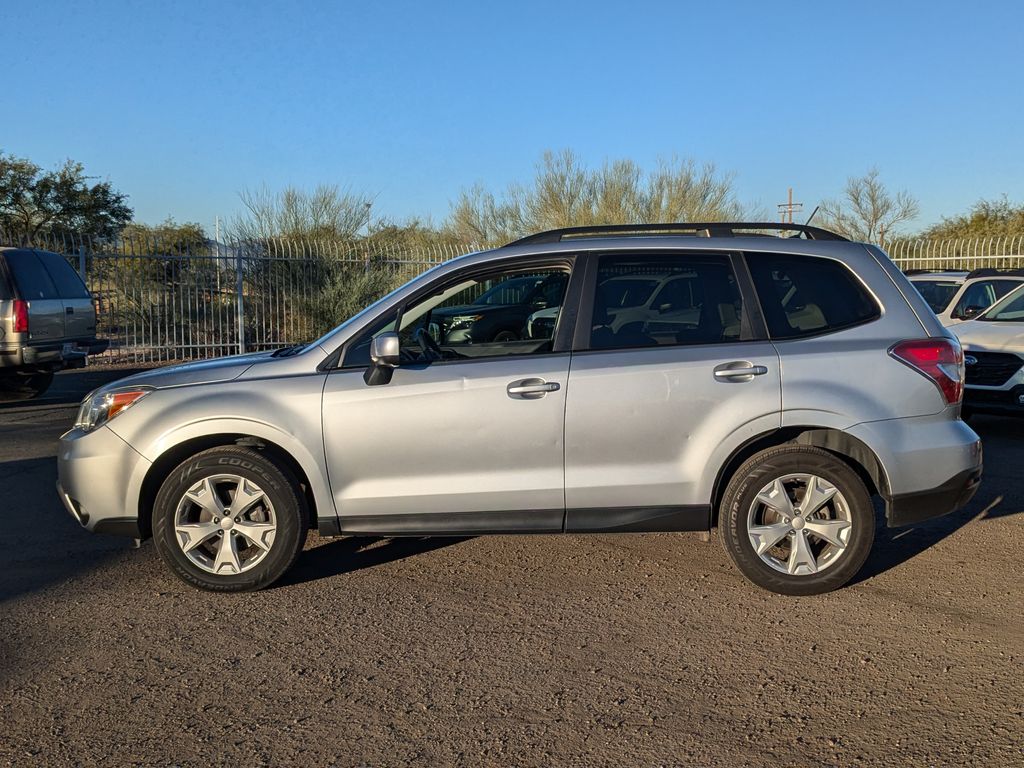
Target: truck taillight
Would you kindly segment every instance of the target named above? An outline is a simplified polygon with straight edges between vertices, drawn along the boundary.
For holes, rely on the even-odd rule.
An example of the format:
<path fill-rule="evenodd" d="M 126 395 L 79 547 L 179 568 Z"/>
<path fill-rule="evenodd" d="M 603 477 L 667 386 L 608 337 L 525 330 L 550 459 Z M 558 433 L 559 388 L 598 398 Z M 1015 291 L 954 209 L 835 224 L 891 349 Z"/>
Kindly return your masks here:
<path fill-rule="evenodd" d="M 964 371 L 964 356 L 960 343 L 956 339 L 941 337 L 899 342 L 889 349 L 889 354 L 933 381 L 939 389 L 947 404 L 954 404 L 960 401 L 963 393 Z"/>
<path fill-rule="evenodd" d="M 17 300 L 13 301 L 14 311 L 13 333 L 24 333 L 29 331 L 29 322 L 28 303 L 23 300 Z"/>

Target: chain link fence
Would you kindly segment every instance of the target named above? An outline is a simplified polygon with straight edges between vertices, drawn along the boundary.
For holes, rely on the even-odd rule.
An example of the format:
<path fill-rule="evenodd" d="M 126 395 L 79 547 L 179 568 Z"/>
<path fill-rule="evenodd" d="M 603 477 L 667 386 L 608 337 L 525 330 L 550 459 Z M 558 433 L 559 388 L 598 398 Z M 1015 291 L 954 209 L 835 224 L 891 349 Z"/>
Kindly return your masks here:
<path fill-rule="evenodd" d="M 310 341 L 346 319 L 368 303 L 434 265 L 480 248 L 473 246 L 441 245 L 413 248 L 371 246 L 361 241 L 324 241 L 284 238 L 182 245 L 146 237 L 99 240 L 71 235 L 42 235 L 27 243 L 0 234 L 0 244 L 29 245 L 63 254 L 84 279 L 93 296 L 97 311 L 99 337 L 110 339 L 110 348 L 104 357 L 115 361 L 150 362 L 203 358 L 270 349 Z M 900 269 L 929 269 L 1024 268 L 1024 236 L 950 240 L 895 240 L 884 246 Z"/>

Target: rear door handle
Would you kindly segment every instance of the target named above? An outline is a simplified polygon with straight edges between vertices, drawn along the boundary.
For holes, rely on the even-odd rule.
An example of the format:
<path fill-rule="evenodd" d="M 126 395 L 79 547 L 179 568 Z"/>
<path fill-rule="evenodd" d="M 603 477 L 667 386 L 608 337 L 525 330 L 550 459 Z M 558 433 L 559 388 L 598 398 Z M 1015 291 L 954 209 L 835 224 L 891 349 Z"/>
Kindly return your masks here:
<path fill-rule="evenodd" d="M 509 397 L 515 399 L 537 399 L 544 396 L 549 392 L 553 392 L 560 389 L 560 384 L 556 382 L 548 382 L 540 378 L 530 378 L 514 381 L 508 384 L 506 390 Z"/>
<path fill-rule="evenodd" d="M 716 379 L 720 381 L 751 381 L 753 377 L 763 375 L 768 373 L 768 367 L 761 365 L 755 365 L 747 361 L 733 361 L 735 362 L 726 363 L 715 367 L 713 374 Z"/>

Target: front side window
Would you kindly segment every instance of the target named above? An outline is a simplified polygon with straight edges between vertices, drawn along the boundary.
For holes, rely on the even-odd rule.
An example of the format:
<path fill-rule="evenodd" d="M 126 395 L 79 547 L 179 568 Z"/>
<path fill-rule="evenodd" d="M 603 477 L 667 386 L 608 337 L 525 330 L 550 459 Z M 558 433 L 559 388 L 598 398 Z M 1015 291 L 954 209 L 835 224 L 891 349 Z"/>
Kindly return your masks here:
<path fill-rule="evenodd" d="M 962 316 L 968 308 L 974 307 L 983 309 L 990 306 L 1020 283 L 1008 280 L 994 280 L 992 281 L 981 281 L 973 283 L 965 290 L 963 295 L 958 301 L 952 313 L 954 317 Z"/>
<path fill-rule="evenodd" d="M 591 324 L 590 347 L 594 349 L 610 349 L 720 343 L 740 340 L 742 302 L 729 257 L 692 254 L 667 254 L 648 256 L 602 256 L 599 264 Z"/>
<path fill-rule="evenodd" d="M 880 317 L 880 311 L 874 300 L 853 273 L 840 262 L 822 257 L 763 253 L 748 254 L 748 263 L 761 304 L 770 335 L 774 339 L 796 338 L 827 333 L 854 326 Z"/>
<path fill-rule="evenodd" d="M 1024 321 L 1024 285 L 1007 295 L 977 319 L 984 321 L 1009 322 L 1019 322 Z"/>
<path fill-rule="evenodd" d="M 507 268 L 477 274 L 440 285 L 437 290 L 403 308 L 397 328 L 403 357 L 412 362 L 440 359 L 466 359 L 543 353 L 552 351 L 557 321 L 568 282 L 568 269 L 558 266 L 512 270 Z M 379 333 L 396 330 L 397 314 L 379 320 L 350 345 L 345 355 L 343 367 L 364 367 L 370 364 L 369 351 L 371 339 Z"/>

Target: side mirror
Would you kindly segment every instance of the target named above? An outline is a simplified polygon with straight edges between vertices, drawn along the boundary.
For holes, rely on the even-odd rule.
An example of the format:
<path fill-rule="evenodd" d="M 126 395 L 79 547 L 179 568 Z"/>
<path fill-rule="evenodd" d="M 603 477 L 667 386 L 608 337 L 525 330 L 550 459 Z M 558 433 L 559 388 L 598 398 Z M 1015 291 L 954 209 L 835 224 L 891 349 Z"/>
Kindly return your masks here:
<path fill-rule="evenodd" d="M 965 320 L 973 318 L 983 312 L 985 308 L 978 306 L 968 306 L 960 313 L 959 318 Z"/>
<path fill-rule="evenodd" d="M 392 368 L 398 367 L 400 360 L 400 340 L 398 334 L 393 332 L 384 332 L 373 338 L 371 342 L 370 355 L 372 362 L 378 366 Z"/>
<path fill-rule="evenodd" d="M 400 342 L 398 334 L 390 331 L 378 335 L 371 340 L 370 351 L 371 364 L 364 373 L 363 378 L 365 383 L 370 386 L 384 385 L 390 383 L 394 369 L 400 364 Z"/>

